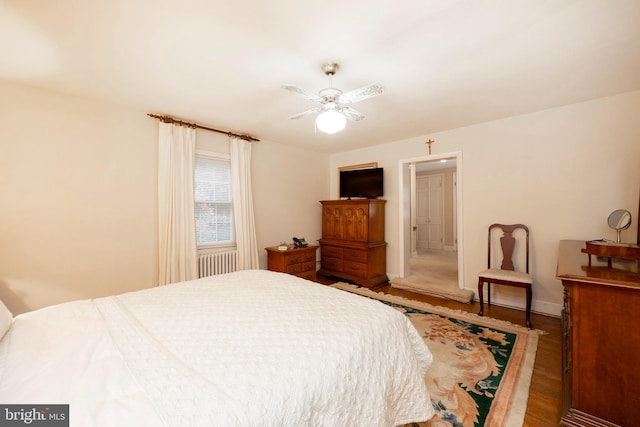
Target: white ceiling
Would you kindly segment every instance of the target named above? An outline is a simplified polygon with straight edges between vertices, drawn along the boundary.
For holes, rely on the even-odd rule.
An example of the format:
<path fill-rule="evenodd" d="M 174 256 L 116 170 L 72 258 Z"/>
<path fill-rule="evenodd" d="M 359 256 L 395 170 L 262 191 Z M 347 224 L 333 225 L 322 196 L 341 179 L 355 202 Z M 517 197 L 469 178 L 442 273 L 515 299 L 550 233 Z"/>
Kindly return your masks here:
<path fill-rule="evenodd" d="M 65 92 L 107 100 L 277 142 L 300 145 L 319 150 L 340 151 L 402 139 L 605 96 L 640 89 L 640 0 L 321 0 L 249 0 L 245 1 L 199 0 L 0 0 L 0 78 Z M 363 122 L 349 123 L 343 132 L 331 136 L 315 132 L 312 115 L 293 122 L 286 117 L 313 107 L 314 103 L 279 87 L 286 82 L 315 93 L 329 84 L 320 69 L 322 62 L 337 61 L 341 67 L 332 83 L 344 92 L 377 82 L 385 88 L 386 94 L 352 105 L 367 116 Z"/>

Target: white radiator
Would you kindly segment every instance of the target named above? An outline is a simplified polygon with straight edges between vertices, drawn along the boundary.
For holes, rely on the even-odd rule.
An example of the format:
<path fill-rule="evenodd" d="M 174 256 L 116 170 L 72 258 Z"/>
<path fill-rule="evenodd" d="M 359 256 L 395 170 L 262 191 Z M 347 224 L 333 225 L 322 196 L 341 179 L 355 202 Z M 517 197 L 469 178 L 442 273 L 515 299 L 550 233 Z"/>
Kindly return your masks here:
<path fill-rule="evenodd" d="M 202 253 L 198 254 L 198 268 L 199 278 L 220 274 L 235 272 L 237 268 L 237 250 L 228 250 L 230 251 L 225 251 Z"/>

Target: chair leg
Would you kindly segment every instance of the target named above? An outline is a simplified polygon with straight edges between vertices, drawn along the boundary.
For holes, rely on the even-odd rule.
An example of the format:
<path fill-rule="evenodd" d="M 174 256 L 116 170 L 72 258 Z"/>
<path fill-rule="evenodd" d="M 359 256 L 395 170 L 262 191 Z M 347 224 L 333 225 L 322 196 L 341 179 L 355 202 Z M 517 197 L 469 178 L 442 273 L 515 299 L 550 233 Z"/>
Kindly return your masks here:
<path fill-rule="evenodd" d="M 487 282 L 487 300 L 488 306 L 491 306 L 491 282 Z"/>
<path fill-rule="evenodd" d="M 531 329 L 533 328 L 530 320 L 530 316 L 532 300 L 532 288 L 530 284 L 526 287 L 526 326 Z"/>
<path fill-rule="evenodd" d="M 483 284 L 484 284 L 482 279 L 479 279 L 478 284 L 478 293 L 480 305 L 480 310 L 478 314 L 479 316 L 483 316 Z"/>

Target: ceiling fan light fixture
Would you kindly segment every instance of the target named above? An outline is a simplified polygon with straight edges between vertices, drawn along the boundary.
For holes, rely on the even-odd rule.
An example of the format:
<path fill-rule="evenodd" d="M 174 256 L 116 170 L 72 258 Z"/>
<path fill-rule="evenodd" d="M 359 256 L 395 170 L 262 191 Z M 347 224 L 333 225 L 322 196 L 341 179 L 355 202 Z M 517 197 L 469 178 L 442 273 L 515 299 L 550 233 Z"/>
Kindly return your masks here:
<path fill-rule="evenodd" d="M 341 113 L 332 109 L 319 114 L 316 118 L 315 122 L 316 128 L 322 132 L 329 134 L 333 134 L 343 130 L 346 125 L 346 117 Z"/>
<path fill-rule="evenodd" d="M 361 113 L 350 106 L 350 104 L 368 99 L 382 94 L 384 90 L 381 86 L 374 84 L 363 87 L 344 93 L 339 89 L 332 86 L 331 79 L 336 73 L 339 68 L 338 63 L 326 63 L 321 66 L 324 74 L 330 78 L 329 87 L 323 89 L 316 95 L 299 88 L 295 85 L 287 84 L 282 85 L 282 88 L 299 94 L 310 100 L 321 104 L 321 106 L 309 109 L 300 113 L 290 116 L 289 119 L 298 119 L 309 114 L 321 112 L 316 118 L 315 122 L 316 130 L 329 134 L 333 134 L 343 130 L 345 128 L 347 118 L 351 121 L 356 122 L 363 120 L 366 117 Z"/>

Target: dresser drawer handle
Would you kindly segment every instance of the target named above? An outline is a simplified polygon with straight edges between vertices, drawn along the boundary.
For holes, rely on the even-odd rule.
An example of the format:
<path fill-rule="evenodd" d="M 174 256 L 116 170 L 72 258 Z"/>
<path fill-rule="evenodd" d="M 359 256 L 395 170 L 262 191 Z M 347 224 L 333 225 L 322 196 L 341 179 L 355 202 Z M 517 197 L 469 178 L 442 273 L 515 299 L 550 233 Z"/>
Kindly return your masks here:
<path fill-rule="evenodd" d="M 358 256 L 359 255 L 355 253 L 351 253 L 351 257 L 353 258 L 357 258 Z"/>
<path fill-rule="evenodd" d="M 291 258 L 290 261 L 292 263 L 298 263 L 299 261 L 297 257 L 295 258 Z"/>

